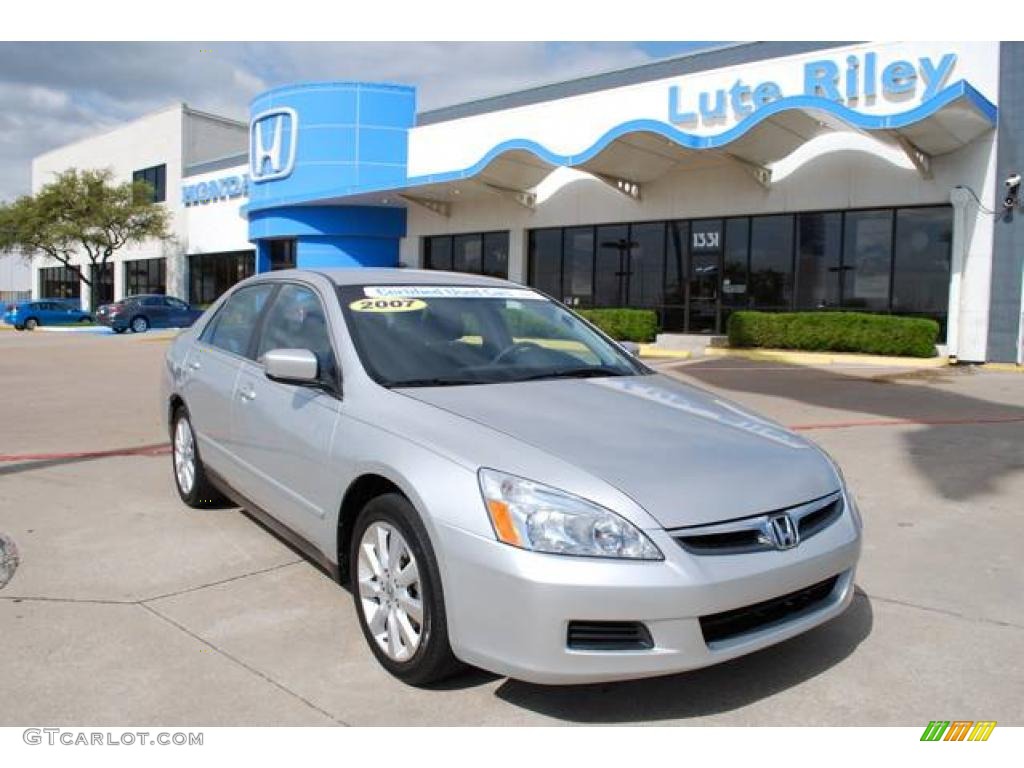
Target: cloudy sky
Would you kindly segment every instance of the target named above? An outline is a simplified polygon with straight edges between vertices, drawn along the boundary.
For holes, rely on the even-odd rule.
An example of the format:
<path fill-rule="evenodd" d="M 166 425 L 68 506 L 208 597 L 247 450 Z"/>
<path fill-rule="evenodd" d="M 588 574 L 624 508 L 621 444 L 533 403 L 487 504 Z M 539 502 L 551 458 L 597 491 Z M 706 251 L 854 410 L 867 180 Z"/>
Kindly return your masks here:
<path fill-rule="evenodd" d="M 418 86 L 419 109 L 424 110 L 531 86 L 636 64 L 712 45 L 707 43 L 524 43 L 0 43 L 0 168 L 0 201 L 29 191 L 31 158 L 35 155 L 177 100 L 217 113 L 244 119 L 248 100 L 259 91 L 286 82 L 307 79 L 352 79 L 394 81 Z"/>

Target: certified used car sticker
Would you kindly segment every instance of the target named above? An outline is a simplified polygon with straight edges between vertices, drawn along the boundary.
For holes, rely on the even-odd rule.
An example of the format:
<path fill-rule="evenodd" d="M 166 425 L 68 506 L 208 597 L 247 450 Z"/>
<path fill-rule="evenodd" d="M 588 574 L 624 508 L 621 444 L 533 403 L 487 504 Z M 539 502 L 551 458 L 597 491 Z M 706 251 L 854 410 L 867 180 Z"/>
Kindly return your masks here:
<path fill-rule="evenodd" d="M 543 300 L 542 296 L 531 290 L 523 289 L 482 286 L 441 286 L 421 285 L 417 286 L 377 285 L 379 286 L 364 286 L 364 295 L 371 298 L 468 298 L 488 298 L 530 300 Z"/>

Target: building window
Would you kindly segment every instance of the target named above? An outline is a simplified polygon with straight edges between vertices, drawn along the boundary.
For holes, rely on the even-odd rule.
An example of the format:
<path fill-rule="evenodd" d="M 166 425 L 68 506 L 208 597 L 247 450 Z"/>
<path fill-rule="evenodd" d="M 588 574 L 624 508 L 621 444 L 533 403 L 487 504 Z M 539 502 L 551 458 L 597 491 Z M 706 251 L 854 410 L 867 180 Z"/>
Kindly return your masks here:
<path fill-rule="evenodd" d="M 892 310 L 901 313 L 918 313 L 944 317 L 947 307 L 951 269 L 952 219 L 950 207 L 941 207 L 897 210 L 895 225 L 895 246 L 892 297 Z"/>
<path fill-rule="evenodd" d="M 274 271 L 286 269 L 293 269 L 296 265 L 296 239 L 293 238 L 289 239 L 277 239 L 269 241 L 269 248 L 270 270 Z"/>
<path fill-rule="evenodd" d="M 562 229 L 541 229 L 529 231 L 529 265 L 528 284 L 542 292 L 556 298 L 561 298 L 562 246 Z"/>
<path fill-rule="evenodd" d="M 166 294 L 166 258 L 151 258 L 124 262 L 125 278 L 125 295 L 152 294 Z"/>
<path fill-rule="evenodd" d="M 146 182 L 149 186 L 151 190 L 151 194 L 150 201 L 154 203 L 163 202 L 166 200 L 166 164 L 162 164 L 133 172 L 132 182 Z"/>
<path fill-rule="evenodd" d="M 253 250 L 203 254 L 193 254 L 189 256 L 189 303 L 202 306 L 211 304 L 222 294 L 238 282 L 254 274 L 255 268 L 255 255 Z"/>
<path fill-rule="evenodd" d="M 43 268 L 39 269 L 40 291 L 40 297 L 44 299 L 55 298 L 81 298 L 81 283 L 77 272 L 66 266 Z"/>
<path fill-rule="evenodd" d="M 796 309 L 809 309 L 835 307 L 839 304 L 839 277 L 841 269 L 842 237 L 842 214 L 838 212 L 799 214 L 797 221 L 796 293 Z"/>
<path fill-rule="evenodd" d="M 760 309 L 789 309 L 792 292 L 793 274 L 793 217 L 789 215 L 757 216 L 751 219 L 750 246 L 749 291 L 751 306 Z"/>
<path fill-rule="evenodd" d="M 453 271 L 507 278 L 508 272 L 509 235 L 507 231 L 423 237 L 423 264 L 426 269 Z"/>
<path fill-rule="evenodd" d="M 886 311 L 890 306 L 890 279 L 892 264 L 893 226 L 893 210 L 879 210 L 875 211 L 853 211 L 845 213 L 844 242 L 840 282 L 841 304 L 844 308 Z"/>
<path fill-rule="evenodd" d="M 115 301 L 114 300 L 114 263 L 109 261 L 102 264 L 94 264 L 90 265 L 90 279 L 92 283 L 92 290 L 95 291 L 97 298 L 97 306 Z"/>

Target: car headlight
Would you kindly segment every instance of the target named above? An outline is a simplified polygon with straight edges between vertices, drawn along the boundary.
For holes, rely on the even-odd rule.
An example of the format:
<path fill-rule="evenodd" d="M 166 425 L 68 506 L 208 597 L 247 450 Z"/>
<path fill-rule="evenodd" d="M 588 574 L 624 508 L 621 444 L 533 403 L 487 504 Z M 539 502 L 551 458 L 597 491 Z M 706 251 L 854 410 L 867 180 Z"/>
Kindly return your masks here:
<path fill-rule="evenodd" d="M 597 557 L 654 560 L 664 559 L 662 553 L 638 528 L 617 514 L 582 498 L 539 483 L 485 468 L 479 471 L 479 481 L 485 504 L 497 538 L 504 543 L 538 552 Z"/>

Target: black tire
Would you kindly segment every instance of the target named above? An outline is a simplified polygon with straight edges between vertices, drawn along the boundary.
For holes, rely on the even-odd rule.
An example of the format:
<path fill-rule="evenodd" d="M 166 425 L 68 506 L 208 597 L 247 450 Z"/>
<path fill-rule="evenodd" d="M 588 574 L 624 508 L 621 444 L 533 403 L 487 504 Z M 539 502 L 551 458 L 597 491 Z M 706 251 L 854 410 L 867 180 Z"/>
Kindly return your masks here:
<path fill-rule="evenodd" d="M 150 326 L 148 318 L 143 315 L 139 315 L 132 318 L 130 325 L 131 330 L 135 333 L 143 333 L 149 330 Z"/>
<path fill-rule="evenodd" d="M 116 333 L 118 334 L 122 334 L 128 329 L 124 328 L 115 328 L 111 329 Z"/>
<path fill-rule="evenodd" d="M 24 325 L 15 325 L 14 327 L 16 331 L 24 331 L 25 329 Z"/>
<path fill-rule="evenodd" d="M 412 686 L 427 686 L 441 681 L 463 670 L 465 666 L 453 654 L 449 642 L 446 612 L 437 562 L 426 531 L 418 514 L 406 498 L 396 493 L 388 493 L 370 500 L 360 513 L 354 528 L 349 555 L 350 559 L 351 587 L 359 623 L 367 643 L 380 664 L 395 677 Z M 420 576 L 420 598 L 423 608 L 423 619 L 419 645 L 412 657 L 405 661 L 397 661 L 388 657 L 378 644 L 369 627 L 364 611 L 359 587 L 358 564 L 360 542 L 365 531 L 375 522 L 387 523 L 397 529 L 403 536 L 416 559 Z"/>
<path fill-rule="evenodd" d="M 31 318 L 27 318 L 23 326 L 25 330 L 32 331 L 40 325 L 37 319 L 33 317 L 29 317 Z"/>
<path fill-rule="evenodd" d="M 182 501 L 187 505 L 193 508 L 207 508 L 220 505 L 224 502 L 224 497 L 210 482 L 204 468 L 187 409 L 181 406 L 174 413 L 171 425 L 171 444 L 172 472 L 177 490 Z M 177 461 L 178 447 L 176 437 L 179 422 L 184 422 L 191 437 L 193 449 L 194 477 L 191 488 L 188 492 L 183 488 L 177 469 Z"/>

